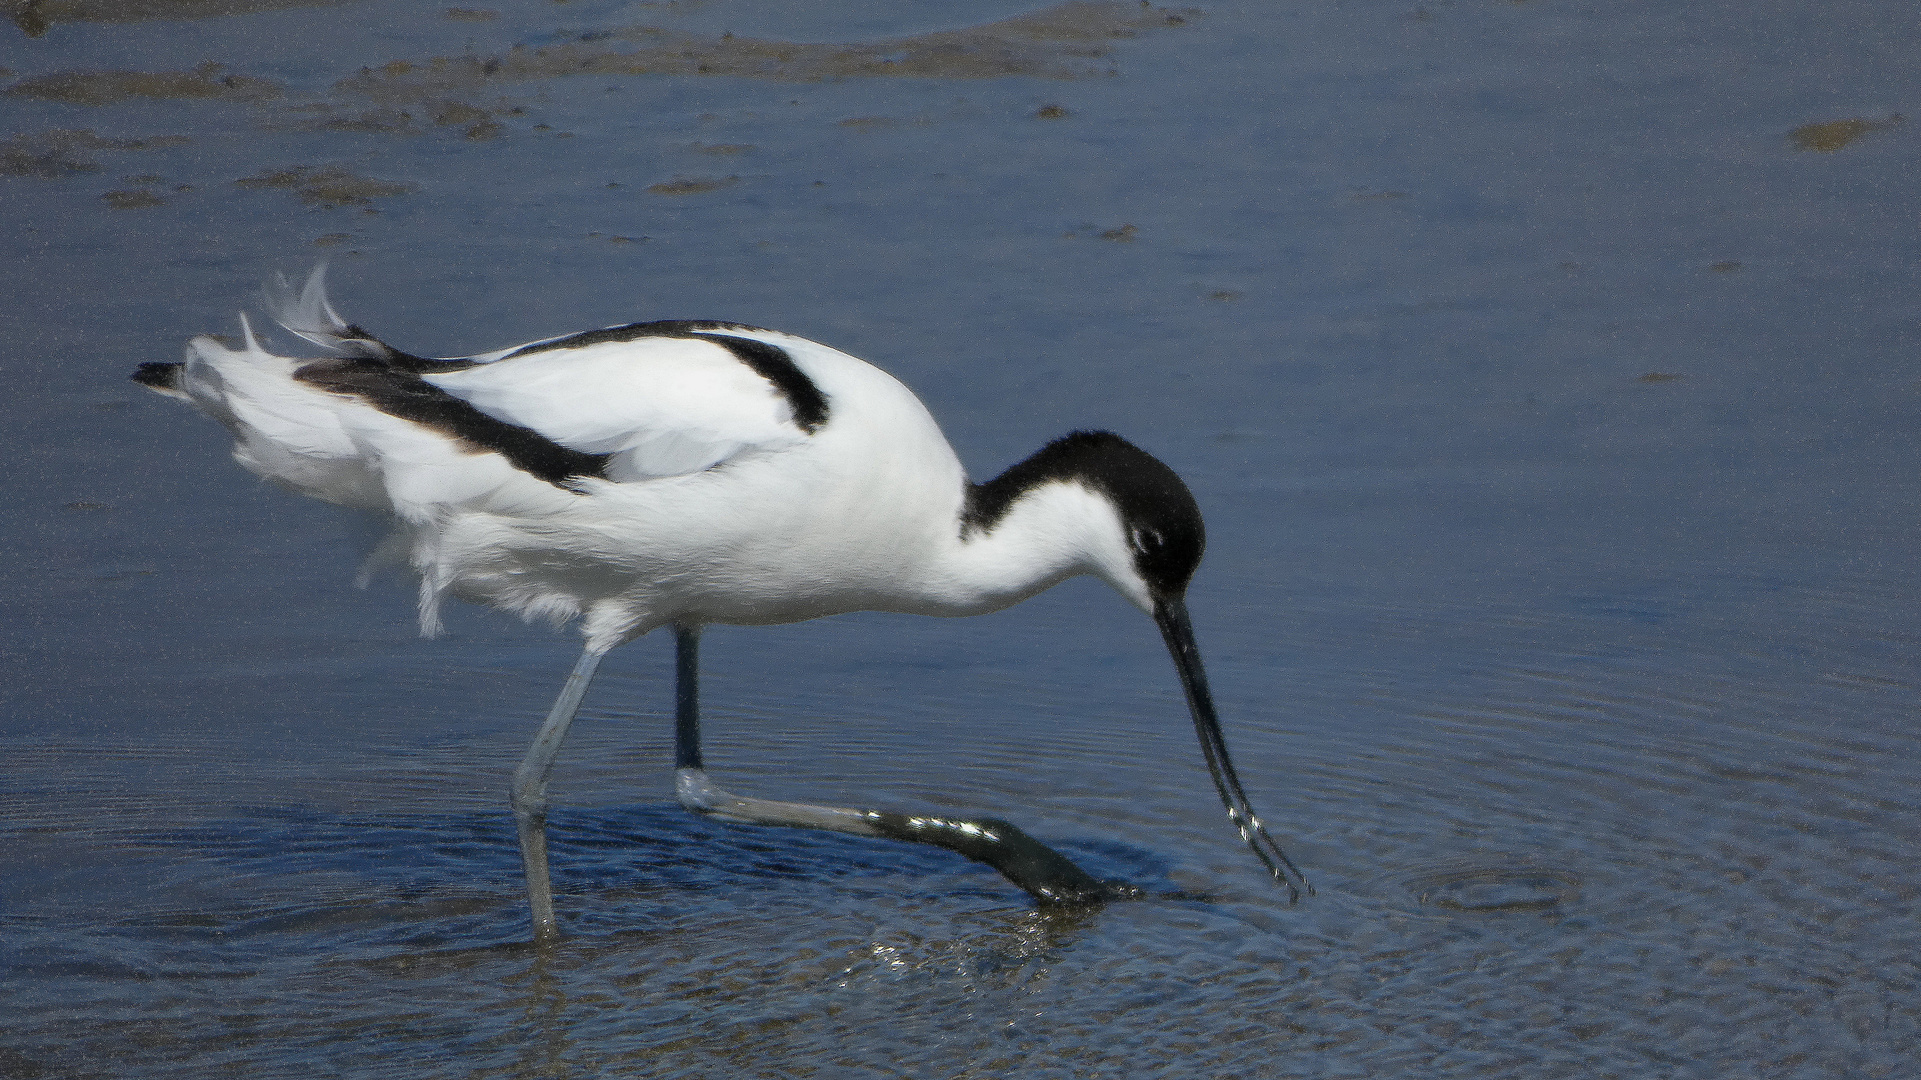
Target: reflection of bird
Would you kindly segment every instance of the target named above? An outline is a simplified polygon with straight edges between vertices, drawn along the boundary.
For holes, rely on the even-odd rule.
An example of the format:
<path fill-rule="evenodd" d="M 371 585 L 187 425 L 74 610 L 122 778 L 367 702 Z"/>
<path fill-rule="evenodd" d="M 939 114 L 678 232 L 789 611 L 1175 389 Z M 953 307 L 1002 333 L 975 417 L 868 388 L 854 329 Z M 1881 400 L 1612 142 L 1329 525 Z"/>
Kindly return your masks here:
<path fill-rule="evenodd" d="M 578 618 L 586 640 L 583 654 L 515 775 L 512 790 L 537 937 L 555 933 L 544 831 L 547 774 L 599 660 L 609 648 L 671 623 L 677 635 L 677 789 L 684 806 L 731 819 L 822 828 L 940 844 L 994 866 L 1043 902 L 1085 902 L 1132 893 L 1126 886 L 1097 881 L 1010 825 L 737 798 L 708 782 L 698 746 L 697 641 L 703 623 L 777 624 L 859 609 L 955 616 L 997 611 L 1077 574 L 1095 573 L 1156 620 L 1177 666 L 1208 765 L 1231 822 L 1292 897 L 1303 880 L 1254 815 L 1228 756 L 1184 606 L 1184 590 L 1203 553 L 1203 523 L 1189 490 L 1170 468 L 1113 434 L 1081 431 L 1056 440 L 986 484 L 972 484 L 922 403 L 898 381 L 864 362 L 806 339 L 726 322 L 662 321 L 605 328 L 458 359 L 427 359 L 395 350 L 333 312 L 318 269 L 298 293 L 282 278 L 268 292 L 284 327 L 337 355 L 297 360 L 265 352 L 245 322 L 239 349 L 202 336 L 191 340 L 183 363 L 143 363 L 134 380 L 194 404 L 234 433 L 239 463 L 304 495 L 392 515 L 397 529 L 375 556 L 407 557 L 421 576 L 421 626 L 432 634 L 446 594 L 557 622 Z"/>

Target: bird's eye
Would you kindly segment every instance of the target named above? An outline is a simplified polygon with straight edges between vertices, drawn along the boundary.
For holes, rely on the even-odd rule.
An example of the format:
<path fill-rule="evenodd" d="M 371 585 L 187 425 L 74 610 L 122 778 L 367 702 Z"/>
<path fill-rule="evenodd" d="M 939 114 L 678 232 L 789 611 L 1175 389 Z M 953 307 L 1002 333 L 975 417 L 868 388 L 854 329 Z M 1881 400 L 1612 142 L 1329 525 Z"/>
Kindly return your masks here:
<path fill-rule="evenodd" d="M 1132 531 L 1131 536 L 1133 547 L 1138 551 L 1144 552 L 1151 547 L 1158 547 L 1162 541 L 1161 535 L 1155 530 L 1143 528 L 1137 528 Z"/>

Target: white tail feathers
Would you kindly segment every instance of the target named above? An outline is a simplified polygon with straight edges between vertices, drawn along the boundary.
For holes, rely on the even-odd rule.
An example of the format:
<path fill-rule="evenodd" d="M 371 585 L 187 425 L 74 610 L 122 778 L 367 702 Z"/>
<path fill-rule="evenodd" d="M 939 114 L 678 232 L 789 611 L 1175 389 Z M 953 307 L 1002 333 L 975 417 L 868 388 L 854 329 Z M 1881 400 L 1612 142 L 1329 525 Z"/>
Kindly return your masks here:
<path fill-rule="evenodd" d="M 394 355 L 390 348 L 344 320 L 331 306 L 326 295 L 325 281 L 326 263 L 322 262 L 315 267 L 298 291 L 285 275 L 277 272 L 263 285 L 263 298 L 272 317 L 288 331 L 314 344 L 353 356 L 384 358 Z"/>

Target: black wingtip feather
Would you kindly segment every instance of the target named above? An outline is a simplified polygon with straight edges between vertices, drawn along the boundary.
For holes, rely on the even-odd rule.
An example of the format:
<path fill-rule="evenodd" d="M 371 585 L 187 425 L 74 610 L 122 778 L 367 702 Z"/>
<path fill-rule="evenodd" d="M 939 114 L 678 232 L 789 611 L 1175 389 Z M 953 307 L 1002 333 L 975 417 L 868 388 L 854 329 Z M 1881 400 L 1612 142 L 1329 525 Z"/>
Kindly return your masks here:
<path fill-rule="evenodd" d="M 133 381 L 156 391 L 177 393 L 181 391 L 180 380 L 185 365 L 180 362 L 144 362 L 139 365 L 137 369 L 130 377 Z"/>

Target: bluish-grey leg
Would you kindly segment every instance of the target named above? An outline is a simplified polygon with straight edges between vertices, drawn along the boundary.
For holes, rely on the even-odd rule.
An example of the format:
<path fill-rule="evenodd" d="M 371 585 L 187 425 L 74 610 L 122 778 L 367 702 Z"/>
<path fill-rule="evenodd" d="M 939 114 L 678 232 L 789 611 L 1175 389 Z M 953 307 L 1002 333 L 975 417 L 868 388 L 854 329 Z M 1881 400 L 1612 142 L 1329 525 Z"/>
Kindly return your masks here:
<path fill-rule="evenodd" d="M 676 626 L 676 790 L 681 804 L 690 810 L 737 822 L 819 829 L 940 846 L 991 866 L 1043 904 L 1087 904 L 1139 896 L 1141 891 L 1123 882 L 1097 880 L 1066 858 L 1009 823 L 995 819 L 969 820 L 842 808 L 741 797 L 719 788 L 706 777 L 700 746 L 698 686 L 698 628 Z"/>
<path fill-rule="evenodd" d="M 514 773 L 510 800 L 516 818 L 535 939 L 542 942 L 557 937 L 549 873 L 545 830 L 547 805 L 546 790 L 552 765 L 604 652 L 584 650 L 543 724 Z"/>

